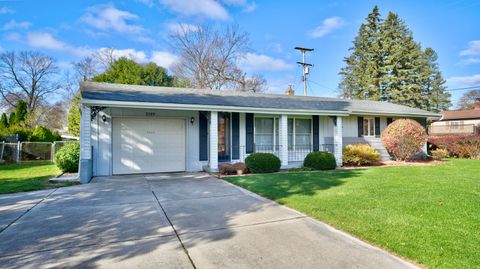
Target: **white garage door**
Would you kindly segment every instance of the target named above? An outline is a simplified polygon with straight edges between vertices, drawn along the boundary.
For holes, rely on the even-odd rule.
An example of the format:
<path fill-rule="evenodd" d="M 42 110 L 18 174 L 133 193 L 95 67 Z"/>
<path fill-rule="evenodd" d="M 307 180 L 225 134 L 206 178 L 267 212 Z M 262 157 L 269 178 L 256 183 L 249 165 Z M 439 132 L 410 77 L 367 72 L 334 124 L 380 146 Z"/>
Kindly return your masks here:
<path fill-rule="evenodd" d="M 113 125 L 113 174 L 147 173 L 185 171 L 185 163 L 186 159 L 185 146 L 185 120 L 181 119 L 151 119 L 129 118 L 114 118 Z"/>

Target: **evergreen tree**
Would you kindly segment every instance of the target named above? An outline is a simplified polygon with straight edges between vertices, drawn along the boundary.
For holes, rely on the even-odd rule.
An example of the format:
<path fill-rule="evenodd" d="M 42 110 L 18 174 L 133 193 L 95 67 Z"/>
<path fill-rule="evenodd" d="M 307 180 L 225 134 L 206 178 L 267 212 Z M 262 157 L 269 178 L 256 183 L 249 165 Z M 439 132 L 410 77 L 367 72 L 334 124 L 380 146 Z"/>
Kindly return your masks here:
<path fill-rule="evenodd" d="M 15 116 L 16 114 L 16 122 L 19 124 L 24 123 L 27 117 L 28 112 L 27 111 L 27 104 L 25 101 L 21 100 L 19 100 L 17 104 L 16 111 Z"/>
<path fill-rule="evenodd" d="M 17 123 L 15 112 L 11 112 L 9 116 L 9 127 L 15 126 Z"/>
<path fill-rule="evenodd" d="M 80 134 L 80 112 L 78 104 L 80 100 L 80 96 L 78 93 L 74 98 L 74 99 L 70 108 L 69 109 L 67 118 L 68 122 L 68 129 L 69 133 L 73 135 L 78 137 Z"/>
<path fill-rule="evenodd" d="M 342 80 L 339 86 L 343 91 L 343 97 L 347 98 L 370 99 L 372 96 L 376 101 L 375 97 L 378 93 L 380 73 L 379 72 L 381 61 L 381 54 L 378 52 L 381 51 L 380 32 L 380 28 L 382 21 L 377 5 L 366 19 L 366 23 L 363 23 L 360 27 L 358 34 L 353 43 L 352 54 L 343 60 L 348 64 L 341 70 Z"/>
<path fill-rule="evenodd" d="M 438 67 L 437 56 L 433 49 L 428 48 L 422 52 L 420 44 L 414 41 L 413 35 L 404 22 L 394 13 L 390 12 L 384 21 L 381 17 L 376 6 L 366 19 L 366 23 L 362 24 L 351 49 L 352 54 L 345 58 L 346 66 L 341 69 L 342 80 L 339 85 L 343 92 L 342 96 L 348 98 L 388 101 L 413 107 L 436 111 L 448 108 L 450 95 L 445 90 L 444 81 Z"/>
<path fill-rule="evenodd" d="M 6 113 L 2 113 L 1 117 L 0 118 L 0 130 L 3 129 L 5 129 L 9 127 L 8 121 Z"/>

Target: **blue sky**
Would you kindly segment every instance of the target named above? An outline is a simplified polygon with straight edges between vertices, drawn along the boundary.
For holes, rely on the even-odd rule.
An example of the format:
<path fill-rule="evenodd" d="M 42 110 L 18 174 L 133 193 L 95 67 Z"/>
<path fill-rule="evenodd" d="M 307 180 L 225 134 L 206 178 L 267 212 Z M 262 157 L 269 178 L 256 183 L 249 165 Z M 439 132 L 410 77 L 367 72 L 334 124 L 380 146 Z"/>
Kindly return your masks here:
<path fill-rule="evenodd" d="M 194 26 L 207 23 L 220 24 L 235 23 L 250 34 L 251 50 L 240 64 L 247 72 L 263 74 L 267 80 L 270 92 L 282 92 L 292 83 L 297 91 L 301 92 L 301 69 L 294 63 L 300 60 L 300 54 L 292 49 L 296 46 L 312 47 L 316 50 L 307 56 L 307 60 L 315 65 L 310 74 L 310 95 L 331 96 L 338 95 L 339 70 L 362 21 L 377 3 L 383 17 L 390 11 L 396 12 L 407 24 L 423 47 L 432 47 L 437 51 L 441 70 L 450 88 L 468 87 L 480 84 L 480 1 L 334 1 L 320 1 L 194 0 L 80 1 L 62 1 L 9 0 L 0 2 L 0 51 L 32 49 L 42 51 L 56 58 L 63 69 L 70 68 L 70 63 L 104 47 L 114 47 L 119 54 L 132 55 L 139 61 L 153 61 L 168 68 L 177 57 L 174 50 L 167 45 L 168 34 L 179 24 Z M 454 103 L 463 91 L 452 91 Z"/>

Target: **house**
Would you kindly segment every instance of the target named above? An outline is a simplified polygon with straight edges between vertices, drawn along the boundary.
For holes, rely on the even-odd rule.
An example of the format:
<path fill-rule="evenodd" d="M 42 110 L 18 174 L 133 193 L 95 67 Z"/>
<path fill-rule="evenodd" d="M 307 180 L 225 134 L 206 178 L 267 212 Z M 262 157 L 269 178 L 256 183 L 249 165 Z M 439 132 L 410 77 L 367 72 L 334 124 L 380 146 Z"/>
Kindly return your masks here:
<path fill-rule="evenodd" d="M 480 98 L 477 98 L 475 103 L 472 109 L 466 110 L 457 110 L 445 111 L 441 113 L 441 118 L 437 121 L 433 122 L 429 128 L 429 135 L 461 135 L 480 134 Z"/>
<path fill-rule="evenodd" d="M 299 166 L 310 151 L 328 151 L 334 153 L 338 165 L 342 165 L 342 147 L 352 143 L 369 143 L 381 151 L 384 159 L 389 157 L 380 141 L 380 135 L 389 123 L 398 118 L 413 118 L 425 125 L 427 117 L 439 117 L 434 113 L 385 102 L 365 101 L 307 96 L 290 96 L 275 94 L 257 94 L 234 91 L 221 91 L 84 82 L 80 85 L 82 98 L 81 105 L 81 151 L 80 172 L 81 182 L 88 182 L 92 176 L 103 176 L 123 174 L 186 171 L 217 171 L 219 162 L 240 162 L 251 152 L 272 152 L 279 157 L 283 168 Z"/>

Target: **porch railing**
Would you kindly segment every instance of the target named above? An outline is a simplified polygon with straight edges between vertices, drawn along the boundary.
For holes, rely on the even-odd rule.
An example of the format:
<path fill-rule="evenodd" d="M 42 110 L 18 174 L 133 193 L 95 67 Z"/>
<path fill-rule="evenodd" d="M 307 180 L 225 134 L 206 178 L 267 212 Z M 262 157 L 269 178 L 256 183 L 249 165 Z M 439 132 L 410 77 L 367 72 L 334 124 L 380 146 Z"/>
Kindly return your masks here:
<path fill-rule="evenodd" d="M 313 151 L 313 145 L 290 145 L 288 149 L 288 162 L 302 162 L 309 153 Z M 280 157 L 280 152 L 283 146 L 279 145 L 254 145 L 254 152 L 272 153 L 278 157 Z M 333 154 L 334 152 L 334 144 L 319 144 L 319 151 L 324 151 L 329 152 Z M 239 150 L 240 159 L 243 160 L 249 155 L 245 151 L 245 147 L 241 146 Z"/>

